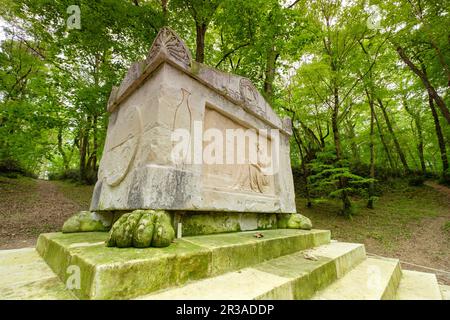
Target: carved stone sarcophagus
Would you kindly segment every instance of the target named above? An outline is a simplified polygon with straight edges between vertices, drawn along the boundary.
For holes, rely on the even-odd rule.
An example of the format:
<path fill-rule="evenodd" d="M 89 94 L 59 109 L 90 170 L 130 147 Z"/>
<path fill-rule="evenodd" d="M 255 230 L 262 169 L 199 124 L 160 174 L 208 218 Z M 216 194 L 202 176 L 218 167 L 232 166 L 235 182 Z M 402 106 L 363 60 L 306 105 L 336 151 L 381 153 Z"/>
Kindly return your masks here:
<path fill-rule="evenodd" d="M 279 118 L 264 98 L 249 80 L 240 76 L 225 73 L 195 62 L 183 41 L 170 28 L 163 28 L 155 40 L 145 61 L 134 63 L 119 87 L 112 90 L 108 105 L 110 116 L 105 146 L 91 205 L 91 211 L 128 211 L 136 209 L 162 209 L 172 212 L 212 211 L 246 213 L 296 213 L 289 152 L 290 122 Z"/>

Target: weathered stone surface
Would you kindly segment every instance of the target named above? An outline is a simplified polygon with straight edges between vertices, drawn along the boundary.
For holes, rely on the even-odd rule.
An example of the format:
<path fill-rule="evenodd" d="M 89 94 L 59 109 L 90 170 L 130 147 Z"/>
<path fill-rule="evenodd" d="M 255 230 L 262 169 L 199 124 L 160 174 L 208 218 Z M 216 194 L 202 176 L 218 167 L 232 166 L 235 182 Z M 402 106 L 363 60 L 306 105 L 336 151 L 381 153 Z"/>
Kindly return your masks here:
<path fill-rule="evenodd" d="M 402 270 L 402 275 L 396 294 L 396 300 L 443 300 L 443 296 L 442 294 L 435 274 L 421 272 L 409 270 Z"/>
<path fill-rule="evenodd" d="M 302 229 L 308 230 L 312 229 L 312 223 L 310 219 L 300 214 L 279 214 L 277 215 L 278 223 L 278 227 L 281 228 Z"/>
<path fill-rule="evenodd" d="M 138 224 L 133 235 L 133 247 L 141 248 L 150 247 L 152 243 L 152 240 L 154 235 L 156 216 L 153 212 L 146 211 L 143 212 Z"/>
<path fill-rule="evenodd" d="M 123 248 L 132 247 L 143 248 L 152 246 L 155 247 L 168 247 L 175 237 L 175 232 L 172 226 L 171 218 L 169 214 L 161 210 L 136 210 L 132 212 L 123 214 L 114 224 L 110 232 L 108 240 L 106 242 L 108 247 L 116 247 Z"/>
<path fill-rule="evenodd" d="M 281 230 L 263 230 L 264 238 L 254 238 L 254 232 L 245 232 L 186 237 L 175 240 L 170 246 L 163 248 L 123 248 L 107 247 L 103 244 L 109 235 L 104 232 L 78 233 L 64 234 L 60 233 L 40 234 L 37 245 L 37 250 L 51 268 L 65 284 L 71 274 L 67 272 L 69 267 L 78 267 L 80 271 L 80 287 L 71 289 L 77 297 L 85 299 L 123 299 L 146 294 L 170 287 L 182 285 L 186 282 L 211 277 L 250 266 L 298 251 L 330 243 L 330 232 L 323 230 L 302 230 L 285 229 Z"/>
<path fill-rule="evenodd" d="M 205 299 L 238 300 L 281 299 L 285 300 L 292 299 L 308 299 L 318 290 L 325 287 L 350 270 L 365 258 L 364 246 L 345 243 L 330 243 L 307 251 L 317 256 L 317 260 L 312 261 L 304 258 L 305 252 L 300 251 L 292 254 L 283 256 L 234 272 L 227 273 L 216 277 L 202 280 L 188 284 L 182 287 L 140 297 L 138 299 L 160 300 L 158 299 L 177 300 Z M 348 261 L 349 266 L 343 274 L 339 273 L 341 260 Z"/>
<path fill-rule="evenodd" d="M 112 216 L 108 214 L 92 212 L 88 211 L 80 211 L 65 221 L 62 228 L 62 232 L 66 233 L 75 232 L 82 232 L 103 231 L 107 231 L 110 229 L 112 221 Z"/>
<path fill-rule="evenodd" d="M 90 209 L 96 211 L 150 209 L 197 211 L 280 213 L 295 213 L 296 209 L 289 152 L 290 122 L 279 118 L 269 104 L 249 80 L 240 76 L 225 73 L 192 61 L 189 49 L 172 30 L 163 27 L 153 44 L 146 60 L 133 64 L 119 88 L 113 88 L 107 108 L 111 113 L 103 155 L 100 165 L 98 178 Z M 187 148 L 175 153 L 182 138 L 174 135 L 181 130 L 188 133 Z M 216 141 L 222 136 L 223 152 L 216 148 Z M 209 155 L 214 161 L 206 161 Z M 241 162 L 234 157 L 243 157 Z M 243 137 L 244 144 L 238 145 Z M 234 132 L 230 138 L 227 132 Z M 233 158 L 230 164 L 227 157 Z M 226 143 L 232 141 L 230 148 Z"/>
<path fill-rule="evenodd" d="M 155 214 L 156 216 L 154 230 L 154 234 L 152 240 L 152 246 L 157 247 L 164 247 L 169 246 L 172 241 L 173 241 L 175 237 L 175 233 L 172 227 L 171 220 L 169 215 L 163 211 L 156 211 Z"/>
<path fill-rule="evenodd" d="M 387 300 L 394 299 L 402 274 L 399 261 L 395 259 L 379 258 L 367 258 L 354 268 L 347 273 L 346 275 L 323 290 L 316 293 L 312 299 L 321 300 Z"/>
<path fill-rule="evenodd" d="M 289 228 L 298 229 L 304 229 L 309 230 L 312 228 L 312 224 L 310 219 L 300 214 L 291 214 L 289 219 L 287 223 L 287 227 Z"/>
<path fill-rule="evenodd" d="M 202 235 L 229 232 L 233 232 L 255 230 L 260 230 L 273 229 L 277 228 L 276 214 L 260 213 L 252 213 L 214 212 L 196 212 L 179 215 L 178 220 L 181 224 L 183 236 Z"/>
<path fill-rule="evenodd" d="M 0 300 L 72 300 L 77 298 L 70 291 L 66 289 L 66 285 L 60 280 L 39 255 L 34 248 L 21 248 L 23 249 L 4 250 L 0 250 Z"/>

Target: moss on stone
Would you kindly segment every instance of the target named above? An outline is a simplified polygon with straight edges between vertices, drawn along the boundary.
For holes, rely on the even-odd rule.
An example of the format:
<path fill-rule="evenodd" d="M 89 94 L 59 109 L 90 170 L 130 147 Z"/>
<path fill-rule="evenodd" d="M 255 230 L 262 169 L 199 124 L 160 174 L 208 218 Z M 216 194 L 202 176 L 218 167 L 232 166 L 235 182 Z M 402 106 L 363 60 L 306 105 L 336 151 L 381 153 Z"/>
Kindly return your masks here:
<path fill-rule="evenodd" d="M 278 228 L 283 229 L 284 229 L 288 228 L 287 223 L 289 219 L 290 215 L 291 214 L 277 214 L 277 224 Z"/>
<path fill-rule="evenodd" d="M 310 219 L 300 214 L 278 214 L 277 217 L 277 222 L 278 228 L 303 229 L 306 230 L 311 230 L 312 228 L 312 223 Z"/>
<path fill-rule="evenodd" d="M 136 210 L 132 212 L 123 214 L 114 224 L 110 232 L 110 236 L 107 242 L 107 246 L 112 247 L 116 246 L 120 248 L 134 247 L 139 248 L 143 248 L 152 246 L 157 247 L 162 247 L 169 246 L 175 237 L 175 233 L 171 223 L 171 218 L 169 214 L 162 210 Z"/>
<path fill-rule="evenodd" d="M 131 214 L 132 213 L 125 213 L 114 223 L 110 231 L 109 238 L 107 241 L 107 246 L 108 246 L 112 247 L 117 246 L 117 238 L 122 236 L 124 232 L 124 226 L 128 218 Z"/>
<path fill-rule="evenodd" d="M 171 223 L 170 215 L 163 211 L 156 211 L 155 214 L 156 218 L 155 221 L 155 225 L 154 232 L 152 240 L 151 245 L 155 247 L 164 247 L 169 246 L 175 237 L 175 233 Z"/>
<path fill-rule="evenodd" d="M 182 232 L 183 236 L 207 235 L 211 234 L 237 232 L 251 230 L 258 230 L 277 229 L 277 221 L 276 214 L 266 213 L 250 213 L 228 212 L 200 212 L 198 213 L 189 213 L 182 215 L 181 221 L 182 223 Z"/>
<path fill-rule="evenodd" d="M 183 217 L 182 224 L 183 228 L 182 233 L 185 236 L 204 235 L 220 233 L 231 232 L 237 232 L 241 231 L 238 219 L 238 214 L 234 214 L 234 220 L 232 215 L 224 213 L 191 213 L 193 214 L 188 214 Z"/>
<path fill-rule="evenodd" d="M 201 279 L 250 266 L 304 249 L 313 247 L 316 242 L 318 246 L 324 241 L 329 240 L 329 232 L 315 230 L 309 231 L 290 229 L 264 230 L 264 238 L 254 238 L 255 231 L 190 237 L 175 240 L 170 246 L 162 248 L 120 248 L 103 246 L 108 234 L 103 232 L 63 234 L 59 233 L 40 235 L 37 250 L 56 274 L 65 282 L 70 275 L 67 268 L 71 265 L 79 266 L 81 273 L 81 288 L 72 290 L 77 297 L 84 299 L 118 299 L 129 298 L 167 288 L 184 284 L 188 281 Z M 170 220 L 170 216 L 162 219 L 166 223 Z"/>
<path fill-rule="evenodd" d="M 261 230 L 270 229 L 276 229 L 277 227 L 277 218 L 275 214 L 257 214 L 257 223 L 258 229 L 263 229 Z"/>
<path fill-rule="evenodd" d="M 137 226 L 133 235 L 133 246 L 137 248 L 141 248 L 150 247 L 151 245 L 154 234 L 156 217 L 152 212 L 143 212 L 140 220 Z"/>
<path fill-rule="evenodd" d="M 106 221 L 102 221 L 101 217 L 94 212 L 86 211 L 80 211 L 64 222 L 62 229 L 62 233 L 84 232 L 103 231 L 108 231 L 110 226 Z"/>

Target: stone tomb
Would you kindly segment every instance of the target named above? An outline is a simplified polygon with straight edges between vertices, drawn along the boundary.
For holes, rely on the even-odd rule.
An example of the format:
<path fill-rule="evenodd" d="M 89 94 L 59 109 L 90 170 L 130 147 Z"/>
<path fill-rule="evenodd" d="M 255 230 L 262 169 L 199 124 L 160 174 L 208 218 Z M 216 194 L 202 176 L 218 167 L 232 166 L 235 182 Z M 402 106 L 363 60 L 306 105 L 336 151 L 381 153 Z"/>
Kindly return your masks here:
<path fill-rule="evenodd" d="M 281 120 L 264 98 L 247 78 L 226 73 L 193 61 L 188 48 L 170 28 L 163 28 L 157 36 L 145 61 L 133 63 L 119 87 L 114 87 L 109 98 L 107 109 L 111 113 L 103 155 L 90 209 L 96 212 L 121 212 L 139 209 L 163 209 L 171 214 L 177 231 L 186 235 L 272 228 L 277 228 L 277 214 L 296 213 L 293 182 L 289 153 L 289 138 L 291 134 L 291 124 L 289 119 Z"/>
<path fill-rule="evenodd" d="M 63 299 L 291 299 L 391 299 L 397 297 L 442 299 L 435 275 L 409 273 L 399 286 L 401 275 L 399 260 L 366 258 L 364 245 L 331 242 L 329 230 L 298 230 L 312 228 L 308 218 L 295 213 L 294 192 L 289 160 L 290 122 L 280 120 L 248 79 L 223 73 L 193 62 L 186 46 L 170 29 L 164 28 L 157 36 L 146 61 L 134 64 L 119 88 L 113 89 L 108 106 L 111 116 L 104 153 L 90 211 L 79 212 L 65 222 L 62 232 L 39 235 L 36 249 L 40 257 L 32 249 L 1 251 L 0 268 L 8 275 L 0 279 L 0 298 Z M 246 136 L 247 143 L 233 144 L 235 137 Z M 373 286 L 373 274 L 371 270 L 379 270 L 377 277 L 379 285 Z M 240 161 L 227 161 L 235 157 L 241 156 Z M 262 231 L 241 231 L 266 229 Z"/>

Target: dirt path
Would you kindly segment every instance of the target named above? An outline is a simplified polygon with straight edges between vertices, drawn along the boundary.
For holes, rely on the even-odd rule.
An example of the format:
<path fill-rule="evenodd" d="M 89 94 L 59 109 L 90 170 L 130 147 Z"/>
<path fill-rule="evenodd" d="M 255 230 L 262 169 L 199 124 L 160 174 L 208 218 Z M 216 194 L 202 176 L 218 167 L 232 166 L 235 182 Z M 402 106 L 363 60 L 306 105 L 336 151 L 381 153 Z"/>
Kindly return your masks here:
<path fill-rule="evenodd" d="M 433 181 L 427 181 L 426 180 L 425 185 L 429 186 L 442 193 L 446 195 L 448 199 L 450 206 L 450 188 L 439 184 Z"/>
<path fill-rule="evenodd" d="M 447 273 L 441 273 L 405 263 L 401 265 L 404 269 L 408 269 L 426 272 L 435 272 L 438 277 L 439 282 L 450 285 L 450 232 L 442 227 L 450 220 L 450 210 L 445 216 L 425 218 L 415 225 L 413 229 L 413 236 L 409 239 L 399 241 L 396 257 L 403 261 L 418 265 L 429 267 L 446 271 Z M 446 195 L 448 200 L 448 206 L 450 209 L 450 188 L 443 186 L 431 181 L 426 181 L 426 185 Z"/>
<path fill-rule="evenodd" d="M 0 188 L 1 197 L 0 206 L 0 249 L 5 249 L 27 247 L 34 246 L 39 234 L 45 232 L 52 232 L 60 230 L 63 222 L 75 212 L 80 210 L 80 206 L 72 200 L 68 199 L 59 191 L 57 186 L 52 181 L 38 180 L 31 180 L 24 184 L 19 181 L 10 180 L 6 181 L 1 181 Z"/>

